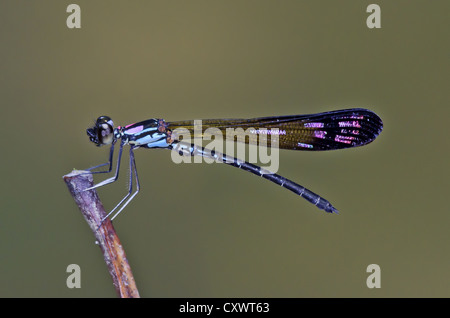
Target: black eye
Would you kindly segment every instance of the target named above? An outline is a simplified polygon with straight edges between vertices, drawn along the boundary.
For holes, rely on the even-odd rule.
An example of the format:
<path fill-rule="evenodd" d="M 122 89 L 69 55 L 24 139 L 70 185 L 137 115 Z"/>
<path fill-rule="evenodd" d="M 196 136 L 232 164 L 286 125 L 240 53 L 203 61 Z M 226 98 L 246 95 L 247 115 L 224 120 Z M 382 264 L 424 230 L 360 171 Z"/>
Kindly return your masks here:
<path fill-rule="evenodd" d="M 89 137 L 90 141 L 94 143 L 98 146 L 110 144 L 114 141 L 114 129 L 113 122 L 110 117 L 106 116 L 100 116 L 93 127 L 87 129 L 87 134 Z"/>
<path fill-rule="evenodd" d="M 98 118 L 96 122 L 96 126 L 99 126 L 104 123 L 108 123 L 113 126 L 113 123 L 110 117 L 106 116 L 102 116 L 98 117 Z"/>

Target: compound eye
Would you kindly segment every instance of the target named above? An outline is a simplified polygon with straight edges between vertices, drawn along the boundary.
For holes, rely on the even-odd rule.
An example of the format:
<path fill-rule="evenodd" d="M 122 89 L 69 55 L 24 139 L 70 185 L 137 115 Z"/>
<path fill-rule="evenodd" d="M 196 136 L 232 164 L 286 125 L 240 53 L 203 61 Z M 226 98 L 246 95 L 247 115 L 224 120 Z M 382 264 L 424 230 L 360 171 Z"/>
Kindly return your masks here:
<path fill-rule="evenodd" d="M 113 121 L 108 116 L 102 116 L 97 119 L 95 126 L 87 129 L 87 133 L 89 137 L 91 142 L 95 143 L 98 146 L 111 144 L 114 140 L 114 128 Z"/>
<path fill-rule="evenodd" d="M 98 117 L 98 118 L 96 122 L 96 126 L 100 126 L 102 124 L 106 124 L 104 123 L 111 125 L 113 128 L 113 122 L 111 118 L 107 116 L 102 116 Z"/>
<path fill-rule="evenodd" d="M 112 126 L 111 125 L 107 123 L 102 123 L 98 130 L 98 139 L 102 145 L 107 145 L 112 143 L 113 142 L 114 134 L 113 135 L 114 130 Z"/>

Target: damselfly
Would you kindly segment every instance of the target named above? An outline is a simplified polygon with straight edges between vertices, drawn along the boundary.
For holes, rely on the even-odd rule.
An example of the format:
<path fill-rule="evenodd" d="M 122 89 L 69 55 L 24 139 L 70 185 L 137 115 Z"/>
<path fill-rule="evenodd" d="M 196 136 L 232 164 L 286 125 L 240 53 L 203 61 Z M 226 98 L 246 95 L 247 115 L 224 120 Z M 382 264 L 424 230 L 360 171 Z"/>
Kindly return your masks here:
<path fill-rule="evenodd" d="M 203 120 L 201 130 L 196 129 L 194 120 L 188 121 L 166 122 L 162 119 L 151 119 L 121 127 L 114 128 L 113 121 L 107 116 L 100 116 L 93 127 L 86 129 L 91 141 L 98 146 L 111 145 L 108 162 L 88 169 L 89 170 L 109 165 L 109 169 L 105 171 L 96 171 L 92 173 L 107 173 L 112 171 L 114 148 L 116 142 L 120 140 L 119 150 L 115 175 L 86 190 L 97 188 L 116 181 L 118 177 L 123 148 L 126 144 L 130 146 L 129 153 L 129 189 L 126 195 L 105 218 L 117 210 L 111 220 L 117 216 L 137 194 L 140 189 L 134 154 L 134 150 L 138 148 L 160 148 L 172 150 L 184 156 L 199 156 L 227 164 L 262 177 L 290 190 L 313 204 L 329 213 L 338 213 L 336 209 L 325 199 L 295 182 L 248 162 L 195 144 L 182 141 L 176 133 L 177 129 L 183 128 L 192 134 L 195 139 L 203 136 L 208 128 L 215 128 L 223 132 L 230 128 L 242 127 L 241 132 L 251 127 L 250 134 L 233 134 L 234 141 L 250 144 L 256 144 L 261 137 L 261 131 L 277 131 L 279 149 L 315 151 L 340 149 L 361 146 L 371 142 L 381 133 L 383 126 L 382 120 L 373 112 L 369 110 L 356 108 L 306 115 L 301 115 L 266 117 L 250 119 L 215 119 Z M 136 189 L 134 194 L 132 184 L 134 174 Z M 270 146 L 270 138 L 267 138 L 267 145 Z"/>

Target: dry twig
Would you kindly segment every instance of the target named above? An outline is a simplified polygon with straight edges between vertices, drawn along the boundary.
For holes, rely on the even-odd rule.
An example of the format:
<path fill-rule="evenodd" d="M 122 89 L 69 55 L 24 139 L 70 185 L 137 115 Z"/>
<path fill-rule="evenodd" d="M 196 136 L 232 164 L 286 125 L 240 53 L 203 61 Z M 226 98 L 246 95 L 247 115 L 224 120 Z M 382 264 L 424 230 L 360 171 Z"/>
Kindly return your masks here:
<path fill-rule="evenodd" d="M 71 194 L 88 224 L 93 232 L 97 243 L 101 249 L 110 274 L 119 297 L 126 298 L 132 298 L 139 297 L 139 295 L 131 269 L 129 265 L 123 248 L 112 224 L 108 218 L 101 225 L 101 220 L 107 215 L 95 189 L 86 191 L 83 190 L 93 185 L 93 175 L 88 171 L 82 171 L 74 170 L 63 178 L 68 187 Z"/>

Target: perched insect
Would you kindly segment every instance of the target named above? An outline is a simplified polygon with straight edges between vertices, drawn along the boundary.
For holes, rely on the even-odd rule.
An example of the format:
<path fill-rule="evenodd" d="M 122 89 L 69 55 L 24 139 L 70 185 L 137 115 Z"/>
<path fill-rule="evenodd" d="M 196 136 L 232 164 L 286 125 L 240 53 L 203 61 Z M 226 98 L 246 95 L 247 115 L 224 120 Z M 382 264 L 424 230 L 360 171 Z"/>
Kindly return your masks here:
<path fill-rule="evenodd" d="M 120 145 L 115 175 L 86 190 L 97 188 L 116 181 L 118 176 L 123 148 L 126 144 L 130 146 L 130 183 L 128 193 L 105 218 L 118 210 L 111 219 L 115 218 L 135 196 L 140 190 L 134 155 L 134 150 L 138 148 L 162 148 L 175 151 L 181 155 L 199 156 L 221 162 L 241 169 L 262 177 L 290 190 L 318 207 L 330 213 L 337 213 L 337 209 L 322 197 L 288 179 L 248 162 L 190 143 L 184 142 L 177 137 L 176 130 L 183 128 L 192 134 L 194 138 L 201 138 L 208 128 L 215 128 L 223 132 L 230 128 L 250 129 L 251 135 L 233 135 L 234 141 L 256 144 L 261 135 L 274 130 L 278 138 L 278 148 L 283 149 L 314 151 L 339 149 L 362 146 L 371 142 L 381 133 L 383 126 L 382 120 L 371 110 L 355 108 L 307 115 L 301 115 L 266 117 L 250 119 L 210 119 L 202 121 L 202 129 L 199 131 L 195 129 L 194 121 L 188 121 L 166 122 L 162 119 L 151 119 L 121 127 L 114 128 L 111 118 L 104 116 L 99 117 L 93 127 L 86 129 L 91 141 L 98 146 L 107 145 L 111 146 L 108 162 L 88 169 L 90 170 L 109 165 L 109 169 L 105 171 L 96 171 L 92 173 L 107 173 L 112 171 L 114 146 L 120 139 Z M 132 183 L 133 174 L 136 181 L 136 190 L 133 194 Z M 269 137 L 267 145 L 271 146 Z"/>

